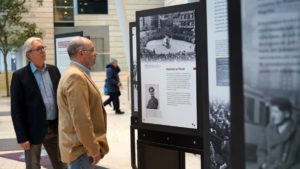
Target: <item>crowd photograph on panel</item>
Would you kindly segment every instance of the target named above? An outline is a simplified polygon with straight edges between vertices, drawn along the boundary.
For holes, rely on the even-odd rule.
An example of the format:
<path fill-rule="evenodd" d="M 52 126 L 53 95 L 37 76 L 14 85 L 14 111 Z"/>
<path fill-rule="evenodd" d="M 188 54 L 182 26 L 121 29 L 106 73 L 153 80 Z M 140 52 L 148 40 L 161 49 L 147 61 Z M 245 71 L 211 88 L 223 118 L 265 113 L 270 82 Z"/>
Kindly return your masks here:
<path fill-rule="evenodd" d="M 222 101 L 215 100 L 210 104 L 209 109 L 209 152 L 210 156 L 209 157 L 211 161 L 210 167 L 213 169 L 229 169 L 230 167 L 230 143 L 229 145 L 231 134 L 231 111 L 229 103 Z"/>
<path fill-rule="evenodd" d="M 147 62 L 161 62 L 184 61 L 194 61 L 195 57 L 195 11 L 187 11 L 185 12 L 178 12 L 162 15 L 147 16 L 140 18 L 140 36 L 141 56 L 141 60 Z"/>

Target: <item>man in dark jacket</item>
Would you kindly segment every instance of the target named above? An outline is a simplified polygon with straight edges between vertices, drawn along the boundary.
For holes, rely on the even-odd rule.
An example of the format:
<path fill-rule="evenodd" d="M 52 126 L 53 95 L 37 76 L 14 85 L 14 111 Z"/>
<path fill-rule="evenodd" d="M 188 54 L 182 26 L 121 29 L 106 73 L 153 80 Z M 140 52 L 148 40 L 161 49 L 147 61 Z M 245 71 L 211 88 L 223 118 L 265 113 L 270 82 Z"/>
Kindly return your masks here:
<path fill-rule="evenodd" d="M 284 98 L 275 98 L 271 100 L 270 113 L 270 121 L 268 125 L 264 131 L 264 135 L 263 139 L 261 143 L 258 147 L 258 159 L 259 169 L 300 169 L 300 130 L 299 125 L 292 118 L 292 106 L 289 100 Z"/>
<path fill-rule="evenodd" d="M 121 111 L 120 108 L 119 96 L 121 95 L 120 92 L 120 86 L 122 85 L 120 81 L 119 75 L 120 69 L 118 65 L 118 61 L 115 59 L 111 59 L 111 61 L 106 67 L 106 81 L 105 81 L 109 97 L 106 101 L 103 102 L 104 106 L 105 106 L 109 104 L 110 105 L 112 101 L 113 103 L 114 109 L 116 114 L 123 114 L 125 113 Z"/>
<path fill-rule="evenodd" d="M 24 49 L 27 57 L 30 61 L 28 65 L 20 69 L 13 73 L 11 84 L 11 114 L 14 127 L 17 138 L 17 141 L 25 151 L 25 155 L 26 169 L 40 169 L 40 157 L 42 144 L 44 146 L 49 156 L 54 169 L 62 169 L 67 167 L 60 160 L 58 144 L 58 110 L 56 100 L 56 91 L 60 77 L 60 73 L 56 66 L 45 64 L 46 56 L 45 47 L 41 39 L 33 37 L 28 39 L 24 44 Z"/>

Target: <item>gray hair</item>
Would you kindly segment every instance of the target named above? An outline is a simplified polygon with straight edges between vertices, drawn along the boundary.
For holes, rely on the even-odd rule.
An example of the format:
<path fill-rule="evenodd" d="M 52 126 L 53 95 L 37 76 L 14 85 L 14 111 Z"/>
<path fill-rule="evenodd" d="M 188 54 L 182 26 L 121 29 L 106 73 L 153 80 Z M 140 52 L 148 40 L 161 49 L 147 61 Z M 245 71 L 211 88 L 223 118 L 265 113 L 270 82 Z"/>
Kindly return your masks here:
<path fill-rule="evenodd" d="M 110 63 L 118 63 L 118 60 L 114 58 L 111 58 L 110 61 Z"/>
<path fill-rule="evenodd" d="M 23 50 L 25 54 L 29 52 L 31 49 L 32 51 L 32 42 L 34 41 L 38 41 L 42 43 L 43 43 L 42 39 L 37 37 L 31 37 L 29 38 L 25 41 L 23 46 Z"/>
<path fill-rule="evenodd" d="M 71 58 L 75 55 L 78 50 L 80 50 L 84 49 L 85 45 L 85 39 L 87 38 L 81 37 L 76 37 L 72 39 L 69 44 L 67 50 L 70 58 Z"/>

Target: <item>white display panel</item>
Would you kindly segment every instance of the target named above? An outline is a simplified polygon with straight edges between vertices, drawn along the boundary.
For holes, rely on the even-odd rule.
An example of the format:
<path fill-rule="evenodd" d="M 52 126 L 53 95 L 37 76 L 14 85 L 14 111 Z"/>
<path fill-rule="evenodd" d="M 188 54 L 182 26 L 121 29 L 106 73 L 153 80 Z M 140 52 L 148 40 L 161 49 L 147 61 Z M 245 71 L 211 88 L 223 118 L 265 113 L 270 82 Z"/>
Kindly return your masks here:
<path fill-rule="evenodd" d="M 74 32 L 76 33 L 71 33 L 58 35 L 55 39 L 56 57 L 56 65 L 60 71 L 61 73 L 69 66 L 70 62 L 70 58 L 68 54 L 67 49 L 68 46 L 70 41 L 75 37 L 82 36 L 82 32 Z"/>
<path fill-rule="evenodd" d="M 137 52 L 136 31 L 136 26 L 133 26 L 131 29 L 132 49 L 132 59 L 133 65 L 132 63 L 133 83 L 133 110 L 136 112 L 138 112 L 138 83 L 137 66 Z"/>
<path fill-rule="evenodd" d="M 228 37 L 228 23 L 227 4 L 227 0 L 206 0 L 207 24 L 208 67 L 209 91 L 209 118 L 208 139 L 210 162 L 211 168 L 230 168 L 230 137 L 231 119 L 230 96 L 229 68 Z"/>
<path fill-rule="evenodd" d="M 195 10 L 188 10 L 188 11 L 168 13 L 164 14 L 141 17 L 139 19 L 140 53 L 141 89 L 142 123 L 163 125 L 167 126 L 197 129 L 198 125 L 197 118 L 197 97 L 196 78 L 195 25 Z"/>

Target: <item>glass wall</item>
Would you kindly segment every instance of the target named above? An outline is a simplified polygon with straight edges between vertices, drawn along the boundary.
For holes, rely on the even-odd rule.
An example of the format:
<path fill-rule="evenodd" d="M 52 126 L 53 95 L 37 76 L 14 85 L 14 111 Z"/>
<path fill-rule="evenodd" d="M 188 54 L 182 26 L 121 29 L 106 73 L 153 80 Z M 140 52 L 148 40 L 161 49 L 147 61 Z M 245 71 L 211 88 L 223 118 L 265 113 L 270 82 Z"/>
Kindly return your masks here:
<path fill-rule="evenodd" d="M 78 0 L 78 14 L 108 14 L 108 1 L 106 0 Z"/>
<path fill-rule="evenodd" d="M 55 23 L 73 23 L 74 21 L 74 13 L 73 0 L 55 0 L 54 3 L 54 19 Z"/>

